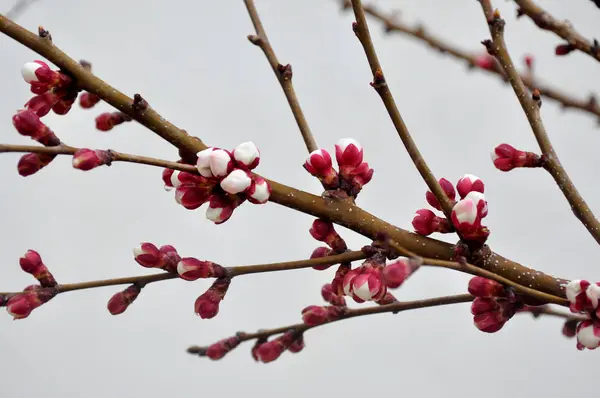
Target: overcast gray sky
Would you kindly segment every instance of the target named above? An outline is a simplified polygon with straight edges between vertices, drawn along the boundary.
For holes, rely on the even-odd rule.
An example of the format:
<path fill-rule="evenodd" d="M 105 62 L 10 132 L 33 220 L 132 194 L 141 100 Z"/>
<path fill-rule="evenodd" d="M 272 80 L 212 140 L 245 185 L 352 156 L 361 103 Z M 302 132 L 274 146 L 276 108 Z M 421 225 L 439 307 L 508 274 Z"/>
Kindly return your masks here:
<path fill-rule="evenodd" d="M 215 320 L 203 320 L 193 314 L 193 302 L 211 283 L 174 280 L 148 286 L 124 315 L 110 316 L 105 303 L 119 286 L 61 295 L 23 320 L 13 322 L 8 314 L 0 314 L 0 396 L 24 397 L 189 396 L 227 396 L 304 397 L 308 394 L 354 396 L 379 393 L 458 397 L 555 396 L 596 392 L 598 352 L 577 352 L 574 341 L 561 336 L 562 321 L 517 316 L 495 335 L 481 333 L 473 326 L 468 304 L 350 320 L 319 328 L 305 335 L 306 347 L 302 354 L 285 354 L 271 365 L 255 364 L 247 342 L 218 363 L 185 354 L 188 345 L 210 343 L 240 330 L 249 331 L 298 322 L 302 307 L 321 303 L 320 288 L 335 272 L 307 270 L 236 278 Z M 165 117 L 210 144 L 229 148 L 252 139 L 262 151 L 260 174 L 317 194 L 319 186 L 301 167 L 307 153 L 284 97 L 261 51 L 246 41 L 253 28 L 241 1 L 43 0 L 28 9 L 18 22 L 34 31 L 40 24 L 51 31 L 55 43 L 76 59 L 91 60 L 95 73 L 129 95 L 139 92 Z M 271 203 L 262 208 L 245 203 L 228 222 L 218 227 L 204 219 L 204 209 L 189 212 L 174 202 L 173 193 L 164 192 L 159 169 L 123 163 L 85 173 L 72 169 L 68 158 L 57 159 L 39 174 L 24 179 L 16 173 L 17 154 L 0 155 L 2 223 L 0 229 L 0 290 L 18 290 L 33 280 L 19 269 L 18 258 L 28 249 L 36 249 L 61 283 L 142 274 L 147 271 L 133 262 L 131 249 L 142 241 L 174 245 L 182 255 L 235 265 L 306 258 L 317 245 L 308 233 L 312 218 Z M 407 125 L 436 175 L 455 181 L 466 173 L 476 174 L 486 182 L 491 248 L 524 264 L 562 277 L 600 280 L 597 245 L 573 215 L 551 178 L 540 170 L 495 171 L 488 152 L 502 141 L 535 152 L 536 143 L 512 90 L 493 77 L 478 72 L 467 73 L 465 66 L 404 36 L 384 36 L 380 25 L 371 21 L 371 31 L 388 80 Z M 311 0 L 299 1 L 259 0 L 255 1 L 272 44 L 282 62 L 293 64 L 295 89 L 320 146 L 330 149 L 339 138 L 354 137 L 365 145 L 365 158 L 375 170 L 374 178 L 359 197 L 360 206 L 406 229 L 416 209 L 425 207 L 425 186 L 406 154 L 378 97 L 369 85 L 369 70 L 364 54 L 350 27 L 352 14 L 340 12 L 336 1 Z M 539 31 L 525 18 L 516 22 L 513 2 L 495 0 L 507 21 L 506 39 L 515 61 L 527 53 L 534 54 L 539 77 L 581 97 L 599 89 L 600 64 L 579 52 L 557 59 L 552 50 L 559 41 L 552 33 Z M 591 207 L 600 213 L 598 179 L 600 130 L 591 116 L 561 109 L 547 99 L 542 109 L 543 118 L 562 161 Z M 67 144 L 176 159 L 174 148 L 133 122 L 105 133 L 94 130 L 94 116 L 110 107 L 101 104 L 92 110 L 73 109 L 67 116 L 48 115 L 45 120 Z M 405 21 L 423 21 L 431 32 L 476 52 L 489 34 L 477 1 L 381 0 L 376 3 L 384 9 L 400 8 Z M 30 144 L 11 126 L 11 117 L 31 95 L 19 74 L 22 63 L 39 57 L 6 37 L 0 35 L 0 127 L 2 142 Z M 443 270 L 423 269 L 396 294 L 402 300 L 465 292 L 469 276 Z M 538 0 L 550 12 L 570 20 L 588 37 L 596 36 L 599 11 L 588 0 Z M 350 247 L 358 248 L 369 241 L 349 231 L 340 230 Z M 0 8 L 7 9 L 11 2 L 3 0 Z"/>

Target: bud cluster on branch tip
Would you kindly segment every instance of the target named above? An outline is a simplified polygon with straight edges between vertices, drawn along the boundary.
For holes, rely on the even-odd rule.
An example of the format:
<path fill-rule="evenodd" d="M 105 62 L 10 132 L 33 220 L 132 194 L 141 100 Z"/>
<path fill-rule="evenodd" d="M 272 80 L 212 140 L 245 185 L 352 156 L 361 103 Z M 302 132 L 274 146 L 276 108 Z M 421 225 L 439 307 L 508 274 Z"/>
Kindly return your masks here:
<path fill-rule="evenodd" d="M 81 148 L 76 151 L 73 155 L 72 162 L 73 167 L 80 170 L 87 171 L 91 170 L 97 167 L 104 165 L 110 166 L 113 160 L 113 156 L 111 152 L 106 150 L 94 150 L 86 148 Z"/>
<path fill-rule="evenodd" d="M 133 303 L 141 292 L 142 287 L 136 284 L 133 284 L 124 290 L 113 295 L 108 302 L 107 307 L 109 311 L 112 315 L 117 315 L 125 312 L 129 305 Z"/>
<path fill-rule="evenodd" d="M 346 307 L 338 306 L 320 306 L 312 305 L 307 307 L 302 310 L 302 315 L 303 323 L 309 326 L 315 326 L 334 321 L 340 319 L 343 315 L 345 311 Z"/>
<path fill-rule="evenodd" d="M 26 63 L 21 69 L 22 75 L 25 81 L 31 85 L 31 92 L 38 95 L 29 100 L 26 105 L 27 109 L 31 109 L 41 117 L 46 115 L 52 109 L 57 115 L 64 115 L 68 113 L 76 99 L 79 91 L 71 78 L 65 74 L 59 71 L 54 71 L 44 62 L 37 60 L 35 61 Z"/>
<path fill-rule="evenodd" d="M 178 263 L 182 260 L 173 246 L 169 245 L 164 245 L 159 248 L 153 244 L 148 242 L 144 242 L 137 247 L 133 249 L 134 258 L 137 263 L 146 268 L 159 268 L 172 273 L 177 273 Z"/>
<path fill-rule="evenodd" d="M 320 219 L 316 219 L 313 223 L 309 231 L 311 235 L 315 240 L 320 241 L 325 243 L 336 253 L 344 253 L 347 249 L 347 245 L 343 238 L 336 232 L 332 222 Z"/>
<path fill-rule="evenodd" d="M 363 148 L 357 141 L 351 138 L 346 138 L 340 140 L 335 146 L 336 158 L 339 169 L 339 173 L 333 168 L 331 156 L 328 151 L 321 149 L 316 150 L 310 153 L 304 164 L 304 168 L 312 175 L 319 179 L 327 190 L 343 189 L 349 196 L 356 197 L 364 185 L 368 183 L 372 178 L 374 170 L 369 167 L 368 163 L 363 161 Z"/>
<path fill-rule="evenodd" d="M 524 305 L 522 299 L 511 292 L 507 291 L 505 287 L 497 282 L 482 277 L 476 276 L 469 280 L 468 291 L 476 297 L 471 306 L 471 312 L 474 316 L 474 324 L 480 330 L 487 333 L 493 333 L 499 331 L 509 319 L 511 319 Z"/>
<path fill-rule="evenodd" d="M 342 306 L 342 307 L 346 306 L 346 302 L 344 297 L 336 293 L 333 289 L 332 284 L 329 283 L 322 286 L 321 293 L 322 297 L 325 301 L 334 306 Z"/>
<path fill-rule="evenodd" d="M 15 295 L 9 298 L 5 304 L 8 313 L 15 319 L 20 319 L 27 318 L 33 310 L 52 299 L 57 293 L 56 289 L 52 287 L 45 288 L 40 286 L 30 286 L 24 290 L 24 292 Z"/>
<path fill-rule="evenodd" d="M 49 164 L 56 156 L 52 154 L 36 153 L 28 153 L 20 157 L 17 167 L 19 175 L 26 177 L 32 175 L 36 173 Z"/>
<path fill-rule="evenodd" d="M 228 353 L 237 347 L 240 343 L 240 338 L 237 336 L 233 336 L 221 340 L 207 347 L 204 351 L 203 354 L 212 360 L 218 360 L 224 357 Z"/>
<path fill-rule="evenodd" d="M 367 301 L 377 301 L 383 298 L 387 291 L 387 287 L 382 280 L 381 266 L 372 262 L 367 259 L 361 266 L 349 271 L 345 275 L 342 283 L 344 294 L 352 298 L 355 302 L 360 303 Z"/>
<path fill-rule="evenodd" d="M 273 361 L 280 357 L 282 353 L 289 349 L 297 340 L 297 334 L 292 331 L 290 331 L 273 340 L 265 342 L 259 345 L 258 346 L 255 351 L 256 359 L 264 363 L 268 363 Z M 295 352 L 300 351 L 303 347 L 303 340 L 301 343 L 301 348 Z M 295 348 L 296 349 L 300 348 L 297 344 Z"/>
<path fill-rule="evenodd" d="M 402 258 L 388 264 L 381 270 L 381 278 L 384 284 L 389 288 L 398 288 L 420 267 L 421 263 L 419 260 L 415 259 Z"/>
<path fill-rule="evenodd" d="M 114 126 L 119 125 L 123 123 L 132 121 L 131 117 L 121 112 L 106 112 L 97 116 L 95 120 L 96 129 L 102 131 L 110 131 Z"/>
<path fill-rule="evenodd" d="M 478 55 L 475 58 L 475 65 L 480 68 L 486 70 L 495 70 L 496 64 L 496 62 L 495 58 L 487 53 L 482 54 Z"/>
<path fill-rule="evenodd" d="M 484 243 L 489 235 L 489 229 L 481 224 L 482 219 L 486 217 L 488 213 L 488 207 L 484 195 L 484 184 L 478 177 L 467 174 L 457 182 L 457 190 L 462 199 L 454 205 L 451 216 L 454 228 L 461 234 L 464 239 Z"/>
<path fill-rule="evenodd" d="M 591 319 L 583 321 L 578 324 L 576 329 L 577 341 L 577 348 L 582 351 L 584 348 L 591 349 L 597 349 L 600 345 L 600 282 L 592 283 L 585 280 L 572 280 L 566 285 L 565 292 L 570 304 L 570 310 L 575 313 L 585 313 L 589 315 Z"/>
<path fill-rule="evenodd" d="M 216 280 L 207 291 L 198 297 L 195 302 L 194 307 L 195 313 L 203 319 L 210 319 L 214 317 L 218 314 L 220 302 L 224 299 L 232 278 L 223 277 Z"/>
<path fill-rule="evenodd" d="M 501 144 L 494 148 L 493 152 L 491 154 L 491 158 L 495 166 L 498 170 L 506 172 L 514 169 L 515 168 L 533 168 L 542 166 L 542 158 L 535 153 L 518 150 L 508 144 Z"/>
<path fill-rule="evenodd" d="M 51 129 L 42 122 L 37 114 L 31 110 L 25 109 L 17 112 L 12 118 L 13 125 L 18 132 L 23 136 L 27 136 L 45 146 L 55 146 L 60 144 L 60 141 Z"/>
<path fill-rule="evenodd" d="M 167 169 L 163 171 L 162 177 L 166 187 L 172 187 L 176 188 L 175 197 L 176 201 L 187 209 L 197 209 L 205 203 L 209 203 L 205 217 L 217 224 L 221 224 L 229 219 L 235 209 L 247 200 L 254 204 L 263 204 L 268 201 L 271 191 L 269 183 L 263 178 L 250 172 L 259 164 L 260 154 L 253 142 L 246 142 L 239 145 L 231 151 L 212 147 L 198 152 L 196 165 L 199 175 Z"/>
<path fill-rule="evenodd" d="M 79 98 L 79 103 L 81 108 L 88 109 L 89 109 L 93 107 L 98 103 L 101 101 L 100 97 L 95 94 L 87 92 L 83 92 Z"/>
<path fill-rule="evenodd" d="M 54 277 L 50 272 L 47 267 L 43 262 L 39 253 L 33 250 L 29 250 L 20 258 L 19 262 L 22 270 L 32 275 L 35 279 L 39 281 L 41 287 L 53 287 L 57 285 L 57 283 Z"/>

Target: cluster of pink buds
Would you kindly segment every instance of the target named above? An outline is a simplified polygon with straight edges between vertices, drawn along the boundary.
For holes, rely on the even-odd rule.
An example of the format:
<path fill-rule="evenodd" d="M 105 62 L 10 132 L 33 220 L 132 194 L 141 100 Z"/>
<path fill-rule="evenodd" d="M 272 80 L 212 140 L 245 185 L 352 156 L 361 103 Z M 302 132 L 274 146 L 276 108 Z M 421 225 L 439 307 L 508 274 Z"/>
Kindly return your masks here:
<path fill-rule="evenodd" d="M 38 285 L 32 285 L 25 288 L 23 292 L 10 296 L 6 301 L 4 297 L 0 301 L 0 306 L 6 306 L 8 313 L 15 319 L 22 319 L 28 317 L 32 311 L 53 298 L 57 293 L 57 282 L 46 266 L 43 262 L 40 255 L 35 251 L 29 250 L 18 260 L 23 271 L 32 275 L 39 283 Z"/>
<path fill-rule="evenodd" d="M 482 277 L 476 276 L 469 281 L 468 291 L 477 298 L 472 302 L 471 311 L 474 317 L 474 324 L 480 330 L 487 333 L 494 333 L 500 330 L 505 324 L 509 320 L 524 306 L 523 302 L 521 298 L 497 282 Z"/>
<path fill-rule="evenodd" d="M 22 68 L 21 72 L 24 80 L 30 84 L 32 92 L 37 95 L 29 100 L 25 105 L 27 109 L 29 109 L 36 113 L 39 117 L 43 117 L 52 109 L 56 114 L 61 115 L 68 113 L 76 99 L 79 91 L 75 86 L 72 79 L 68 76 L 60 71 L 53 71 L 47 64 L 42 61 L 38 60 L 26 63 Z"/>
<path fill-rule="evenodd" d="M 163 181 L 167 187 L 174 187 L 176 191 L 175 195 L 176 201 L 188 209 L 196 209 L 205 203 L 209 203 L 206 213 L 207 218 L 217 224 L 221 224 L 230 218 L 234 210 L 246 200 L 255 204 L 263 204 L 267 202 L 270 196 L 271 188 L 268 182 L 263 178 L 250 172 L 259 164 L 260 152 L 252 142 L 244 142 L 231 151 L 212 147 L 205 149 L 197 154 L 197 168 L 199 175 L 167 169 L 163 170 Z"/>
<path fill-rule="evenodd" d="M 541 167 L 543 163 L 542 158 L 538 155 L 532 152 L 527 152 L 516 149 L 508 144 L 501 144 L 494 148 L 493 152 L 490 154 L 495 167 L 499 170 L 506 172 L 514 169 L 515 168 L 530 168 Z"/>
<path fill-rule="evenodd" d="M 349 196 L 356 197 L 364 185 L 368 183 L 372 178 L 374 170 L 369 167 L 368 163 L 363 161 L 363 148 L 356 140 L 349 138 L 340 140 L 335 146 L 336 158 L 339 169 L 339 173 L 333 168 L 331 156 L 328 151 L 321 149 L 316 150 L 309 154 L 308 158 L 304 164 L 304 168 L 312 175 L 318 178 L 327 190 L 343 189 Z"/>
<path fill-rule="evenodd" d="M 382 278 L 382 266 L 385 262 L 385 258 L 381 259 L 377 257 L 368 258 L 361 266 L 347 272 L 344 276 L 342 283 L 342 288 L 345 295 L 351 297 L 356 303 L 362 303 L 366 301 L 379 301 L 387 294 L 387 287 Z"/>
<path fill-rule="evenodd" d="M 584 348 L 591 349 L 597 349 L 600 345 L 600 282 L 592 283 L 585 280 L 572 280 L 566 286 L 565 290 L 567 298 L 570 303 L 570 310 L 575 313 L 585 313 L 589 315 L 590 319 L 579 322 L 576 328 L 577 342 L 577 348 L 582 351 Z"/>

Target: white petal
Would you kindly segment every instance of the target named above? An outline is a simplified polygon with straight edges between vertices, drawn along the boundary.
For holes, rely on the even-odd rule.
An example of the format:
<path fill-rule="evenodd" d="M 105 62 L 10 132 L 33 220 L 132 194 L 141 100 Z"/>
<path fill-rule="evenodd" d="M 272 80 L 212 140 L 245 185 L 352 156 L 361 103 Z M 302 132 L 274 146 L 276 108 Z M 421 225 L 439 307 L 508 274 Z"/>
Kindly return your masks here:
<path fill-rule="evenodd" d="M 252 180 L 246 173 L 246 172 L 240 169 L 235 169 L 237 170 L 232 171 L 229 175 L 221 181 L 220 185 L 223 190 L 231 194 L 236 194 L 242 192 L 248 188 L 251 184 Z"/>
<path fill-rule="evenodd" d="M 180 171 L 176 170 L 172 173 L 171 178 L 171 184 L 172 184 L 174 188 L 178 188 L 181 184 L 181 183 L 178 178 Z"/>
<path fill-rule="evenodd" d="M 359 151 L 363 148 L 362 147 L 358 141 L 352 138 L 345 138 L 338 141 L 337 146 L 339 146 L 343 153 L 348 146 L 352 144 L 356 146 Z"/>
<path fill-rule="evenodd" d="M 600 337 L 596 336 L 593 330 L 594 326 L 592 325 L 580 329 L 577 335 L 578 341 L 588 349 L 593 349 L 598 347 L 600 343 Z"/>
<path fill-rule="evenodd" d="M 460 179 L 469 179 L 472 183 L 480 179 L 476 176 L 471 174 L 466 174 Z"/>
<path fill-rule="evenodd" d="M 210 169 L 210 165 L 209 161 L 210 155 L 214 150 L 213 146 L 206 149 L 197 153 L 198 160 L 197 161 L 196 166 L 200 175 L 209 178 L 214 177 Z"/>
<path fill-rule="evenodd" d="M 490 155 L 491 155 L 491 158 L 493 162 L 499 158 L 499 157 L 496 152 L 497 151 L 493 150 Z"/>
<path fill-rule="evenodd" d="M 581 280 L 571 280 L 566 286 L 565 292 L 568 300 L 572 303 L 575 303 L 577 295 L 581 293 L 581 285 L 580 287 Z"/>
<path fill-rule="evenodd" d="M 33 81 L 38 81 L 38 79 L 36 75 L 35 76 L 35 71 L 39 68 L 43 66 L 38 63 L 34 62 L 29 62 L 24 64 L 21 70 L 22 76 L 27 83 L 31 83 Z"/>
<path fill-rule="evenodd" d="M 365 281 L 362 285 L 357 287 L 355 284 L 353 291 L 356 296 L 365 301 L 367 301 L 371 300 L 372 296 L 372 294 L 370 290 L 369 285 L 367 281 Z"/>
<path fill-rule="evenodd" d="M 236 161 L 240 163 L 245 165 L 249 165 L 253 163 L 260 155 L 258 150 L 254 143 L 250 141 L 241 144 L 237 146 L 234 150 L 234 157 Z"/>
<path fill-rule="evenodd" d="M 470 191 L 465 197 L 466 200 L 468 198 L 472 200 L 477 204 L 480 201 L 485 201 L 485 197 L 484 194 L 477 191 Z"/>
<path fill-rule="evenodd" d="M 265 181 L 263 182 L 255 185 L 255 191 L 252 193 L 251 198 L 262 204 L 267 202 L 270 196 L 269 188 L 268 183 Z"/>
<path fill-rule="evenodd" d="M 140 244 L 140 246 L 134 248 L 133 251 L 134 257 L 136 257 L 140 255 L 145 254 L 145 253 Z"/>
<path fill-rule="evenodd" d="M 206 218 L 211 221 L 213 222 L 217 222 L 221 221 L 220 218 L 223 208 L 217 207 L 219 208 L 213 208 L 209 206 L 206 211 Z"/>
<path fill-rule="evenodd" d="M 586 295 L 590 300 L 594 308 L 597 308 L 599 304 L 600 298 L 600 286 L 594 283 L 589 286 L 586 291 Z"/>
<path fill-rule="evenodd" d="M 212 151 L 209 158 L 210 169 L 215 176 L 223 177 L 227 175 L 228 168 L 231 161 L 231 157 L 227 151 L 221 149 L 217 149 Z"/>

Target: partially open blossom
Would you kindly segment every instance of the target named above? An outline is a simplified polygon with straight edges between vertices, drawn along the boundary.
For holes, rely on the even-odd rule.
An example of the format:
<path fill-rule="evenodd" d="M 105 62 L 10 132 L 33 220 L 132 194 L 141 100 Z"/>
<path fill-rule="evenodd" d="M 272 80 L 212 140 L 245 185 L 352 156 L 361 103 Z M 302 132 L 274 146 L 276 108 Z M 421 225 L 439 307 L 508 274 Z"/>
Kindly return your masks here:
<path fill-rule="evenodd" d="M 334 251 L 338 253 L 342 253 L 347 250 L 347 246 L 345 242 L 341 236 L 336 232 L 334 227 L 331 222 L 320 219 L 316 219 L 313 223 L 309 231 L 312 237 L 317 240 L 324 242 L 331 247 Z"/>
<path fill-rule="evenodd" d="M 456 187 L 459 194 L 461 198 L 464 198 L 469 192 L 474 191 L 484 193 L 484 184 L 482 180 L 475 176 L 470 174 L 466 174 L 457 182 Z"/>
<path fill-rule="evenodd" d="M 384 297 L 387 291 L 386 285 L 382 282 L 381 271 L 377 268 L 370 265 L 364 265 L 350 271 L 344 276 L 343 285 L 344 294 L 353 298 L 355 302 L 360 303 L 371 300 L 376 301 Z"/>
<path fill-rule="evenodd" d="M 402 258 L 388 264 L 381 270 L 381 279 L 386 286 L 390 288 L 397 288 L 403 284 L 406 279 L 414 273 L 419 268 L 420 264 L 419 262 L 411 259 Z"/>
<path fill-rule="evenodd" d="M 346 173 L 358 167 L 363 162 L 363 148 L 357 141 L 351 138 L 346 138 L 338 141 L 339 142 L 335 145 L 336 153 L 336 159 L 341 171 L 342 175 L 347 175 Z"/>
<path fill-rule="evenodd" d="M 438 182 L 446 194 L 450 201 L 454 201 L 456 196 L 456 192 L 452 183 L 448 180 L 444 178 L 440 178 Z M 438 200 L 435 196 L 431 191 L 426 191 L 426 199 L 428 203 L 433 207 L 438 210 L 442 210 Z"/>
<path fill-rule="evenodd" d="M 267 202 L 271 194 L 271 187 L 267 181 L 264 178 L 257 175 L 252 175 L 252 179 L 253 181 L 249 188 L 245 191 L 248 201 L 254 204 L 263 204 Z"/>
<path fill-rule="evenodd" d="M 344 297 L 337 294 L 334 291 L 331 284 L 325 284 L 321 290 L 321 294 L 324 300 L 332 305 L 337 306 L 346 306 L 346 302 Z"/>
<path fill-rule="evenodd" d="M 210 167 L 210 157 L 212 152 L 218 148 L 210 147 L 197 153 L 197 160 L 196 167 L 200 175 L 205 177 L 210 178 L 214 177 Z"/>
<path fill-rule="evenodd" d="M 22 270 L 30 274 L 39 281 L 42 287 L 51 287 L 56 286 L 57 282 L 46 266 L 43 262 L 39 253 L 33 250 L 29 250 L 20 258 L 19 262 Z"/>
<path fill-rule="evenodd" d="M 56 289 L 52 288 L 36 288 L 34 289 L 28 290 L 24 293 L 17 294 L 9 298 L 6 304 L 7 312 L 15 319 L 22 319 L 28 317 L 32 311 L 53 298 L 56 294 Z"/>
<path fill-rule="evenodd" d="M 499 331 L 509 319 L 513 317 L 519 307 L 514 303 L 502 298 L 490 298 L 476 297 L 471 306 L 471 311 L 474 316 L 474 325 L 480 330 L 487 333 L 493 333 Z"/>
<path fill-rule="evenodd" d="M 206 292 L 197 298 L 194 305 L 195 313 L 203 319 L 210 319 L 216 316 L 219 311 L 219 304 L 224 298 L 229 286 L 231 279 L 229 278 L 218 278 Z"/>
<path fill-rule="evenodd" d="M 37 95 L 28 100 L 28 102 L 24 105 L 26 109 L 33 111 L 40 118 L 48 114 L 50 111 L 60 99 L 57 95 L 51 92 L 45 92 L 47 93 Z"/>
<path fill-rule="evenodd" d="M 318 178 L 324 185 L 330 189 L 334 189 L 338 187 L 339 184 L 337 171 L 332 167 L 332 160 L 329 152 L 323 149 L 318 149 L 310 153 L 304 164 L 304 168 L 312 175 Z"/>
<path fill-rule="evenodd" d="M 565 292 L 566 296 L 570 303 L 570 310 L 573 312 L 582 312 L 588 310 L 593 309 L 592 304 L 586 293 L 588 288 L 591 284 L 586 280 L 572 280 L 566 285 Z"/>
<path fill-rule="evenodd" d="M 459 201 L 453 208 L 451 217 L 455 228 L 460 232 L 476 230 L 481 224 L 481 216 L 478 210 L 477 202 L 470 198 L 466 198 Z"/>
<path fill-rule="evenodd" d="M 19 161 L 17 167 L 19 174 L 24 177 L 32 175 L 36 173 L 49 164 L 56 156 L 52 154 L 36 153 L 29 153 L 22 156 Z"/>
<path fill-rule="evenodd" d="M 592 350 L 597 349 L 600 345 L 600 320 L 595 319 L 593 320 L 585 320 L 579 323 L 576 333 L 577 333 L 577 348 L 582 351 L 585 348 Z"/>
<path fill-rule="evenodd" d="M 244 199 L 238 196 L 232 195 L 215 194 L 210 197 L 209 206 L 206 211 L 206 218 L 215 223 L 216 224 L 220 224 L 225 222 L 232 216 L 233 212 L 244 200 Z"/>
<path fill-rule="evenodd" d="M 471 191 L 466 195 L 464 199 L 471 199 L 475 204 L 477 208 L 478 214 L 480 218 L 485 218 L 488 213 L 488 209 L 487 202 L 483 193 L 476 191 Z"/>
<path fill-rule="evenodd" d="M 135 284 L 133 284 L 124 290 L 113 295 L 109 301 L 107 305 L 109 312 L 113 315 L 117 315 L 125 312 L 129 305 L 133 303 L 138 296 L 141 291 L 141 287 Z"/>
<path fill-rule="evenodd" d="M 208 159 L 211 172 L 215 177 L 226 177 L 229 173 L 233 171 L 235 165 L 230 152 L 223 149 L 219 149 L 215 148 L 210 154 L 209 159 Z"/>
<path fill-rule="evenodd" d="M 253 142 L 249 141 L 241 144 L 236 147 L 232 152 L 233 157 L 240 168 L 247 170 L 251 170 L 257 167 L 259 163 L 260 159 L 260 153 L 258 149 Z"/>
<path fill-rule="evenodd" d="M 486 53 L 486 54 L 477 55 L 475 58 L 475 65 L 480 68 L 482 69 L 489 70 L 493 70 L 495 69 L 496 61 L 494 57 Z"/>
<path fill-rule="evenodd" d="M 31 91 L 36 94 L 42 94 L 46 92 L 51 88 L 56 87 L 63 87 L 68 85 L 71 83 L 71 79 L 65 74 L 52 70 L 47 64 L 42 61 L 37 60 L 32 62 L 28 62 L 22 67 L 21 72 L 24 80 L 31 85 Z"/>
<path fill-rule="evenodd" d="M 427 236 L 435 232 L 444 233 L 452 232 L 453 228 L 447 219 L 442 217 L 436 216 L 434 212 L 428 209 L 420 209 L 415 214 L 412 221 L 413 228 L 414 228 L 416 233 L 423 236 Z"/>
<path fill-rule="evenodd" d="M 307 307 L 302 310 L 302 315 L 303 323 L 309 326 L 314 326 L 322 324 L 336 320 L 341 318 L 345 310 L 345 307 L 333 306 L 318 306 L 312 305 Z"/>
<path fill-rule="evenodd" d="M 115 126 L 127 122 L 131 121 L 132 119 L 131 117 L 121 112 L 114 112 L 110 113 L 103 113 L 96 117 L 95 121 L 96 123 L 96 128 L 101 131 L 109 131 Z"/>
<path fill-rule="evenodd" d="M 211 278 L 215 277 L 217 278 L 225 276 L 226 270 L 218 264 L 208 261 L 202 261 L 192 257 L 187 257 L 181 259 L 177 265 L 177 273 L 183 280 L 192 281 L 202 278 Z"/>
<path fill-rule="evenodd" d="M 495 297 L 506 297 L 506 291 L 504 286 L 497 282 L 483 277 L 475 276 L 469 281 L 468 288 L 469 293 L 477 297 L 484 297 L 488 298 Z"/>
<path fill-rule="evenodd" d="M 535 153 L 518 150 L 507 144 L 501 144 L 494 148 L 491 154 L 492 161 L 497 169 L 506 172 L 515 168 L 532 167 L 541 167 L 541 157 Z"/>
<path fill-rule="evenodd" d="M 87 92 L 83 92 L 79 98 L 79 103 L 81 107 L 85 109 L 89 109 L 93 107 L 102 100 L 101 99 L 101 98 L 95 94 Z"/>
<path fill-rule="evenodd" d="M 235 169 L 228 174 L 220 183 L 221 188 L 226 192 L 232 194 L 237 194 L 245 191 L 252 183 L 252 179 L 245 170 L 239 169 Z"/>
<path fill-rule="evenodd" d="M 228 353 L 234 349 L 240 344 L 240 340 L 238 336 L 234 336 L 227 338 L 223 339 L 211 345 L 206 348 L 205 355 L 209 358 L 213 360 L 217 360 L 222 358 Z"/>
<path fill-rule="evenodd" d="M 28 136 L 46 146 L 55 146 L 60 144 L 60 141 L 50 128 L 45 125 L 34 111 L 28 109 L 17 111 L 17 113 L 12 117 L 13 125 L 21 135 Z"/>
<path fill-rule="evenodd" d="M 560 44 L 555 47 L 555 55 L 559 56 L 563 56 L 568 54 L 577 49 L 576 48 L 575 46 L 569 43 L 565 43 L 567 44 Z"/>
<path fill-rule="evenodd" d="M 88 171 L 102 165 L 110 165 L 113 159 L 111 152 L 104 150 L 95 150 L 84 148 L 78 150 L 73 154 L 72 164 L 74 168 L 79 170 Z"/>

